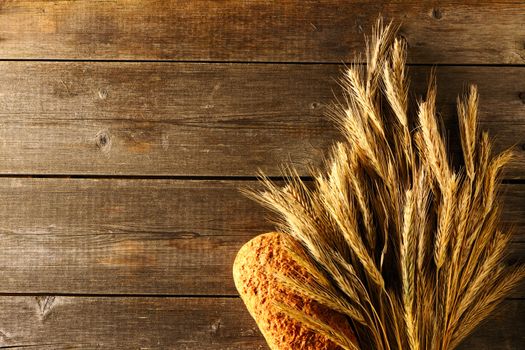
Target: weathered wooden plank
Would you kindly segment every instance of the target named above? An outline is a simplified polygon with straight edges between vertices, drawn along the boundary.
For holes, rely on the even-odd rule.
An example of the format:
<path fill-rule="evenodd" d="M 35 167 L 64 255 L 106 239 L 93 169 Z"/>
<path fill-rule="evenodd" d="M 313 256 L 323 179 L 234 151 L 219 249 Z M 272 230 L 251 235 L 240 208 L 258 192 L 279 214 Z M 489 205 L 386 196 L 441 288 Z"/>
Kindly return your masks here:
<path fill-rule="evenodd" d="M 499 307 L 494 315 L 488 319 L 470 336 L 457 348 L 466 350 L 471 349 L 487 350 L 492 349 L 520 349 L 525 343 L 525 319 L 523 316 L 525 305 L 525 300 L 507 300 Z"/>
<path fill-rule="evenodd" d="M 308 163 L 318 164 L 334 138 L 338 137 L 332 124 L 324 114 L 327 106 L 338 93 L 337 79 L 340 75 L 340 65 L 198 64 L 107 63 L 0 62 L 0 165 L 0 173 L 19 174 L 60 174 L 195 175 L 252 176 L 259 167 L 269 175 L 279 175 L 279 164 L 291 160 L 304 175 Z M 515 144 L 517 156 L 506 176 L 525 179 L 525 69 L 513 67 L 440 67 L 438 71 L 440 92 L 440 108 L 448 125 L 452 127 L 456 95 L 463 91 L 466 82 L 477 83 L 481 92 L 480 117 L 483 127 L 496 137 L 498 150 Z M 412 84 L 417 92 L 423 92 L 429 67 L 412 67 Z M 450 143 L 455 148 L 459 143 L 456 135 L 451 134 Z"/>
<path fill-rule="evenodd" d="M 22 347 L 45 349 L 90 349 L 94 348 L 115 349 L 129 348 L 152 349 L 268 349 L 253 320 L 245 309 L 240 298 L 164 298 L 144 297 L 140 298 L 118 297 L 70 297 L 60 296 L 52 297 L 10 296 L 0 298 L 0 346 L 13 348 Z M 508 300 L 503 303 L 499 313 L 493 316 L 462 345 L 459 349 L 519 349 L 525 340 L 525 320 L 522 316 L 525 300 Z"/>
<path fill-rule="evenodd" d="M 231 273 L 234 258 L 239 248 L 255 235 L 272 229 L 272 225 L 264 219 L 270 214 L 256 203 L 239 193 L 237 188 L 258 185 L 253 181 L 221 181 L 90 179 L 62 179 L 0 178 L 0 191 L 0 293 L 18 293 L 151 294 L 190 295 L 236 295 Z M 525 241 L 525 185 L 504 185 L 504 220 L 517 228 L 513 246 L 512 259 L 525 260 Z M 515 295 L 525 297 L 525 288 L 520 288 Z"/>
<path fill-rule="evenodd" d="M 6 292 L 25 291 L 66 291 L 84 293 L 228 294 L 235 294 L 231 276 L 231 266 L 236 252 L 245 241 L 258 232 L 270 229 L 270 225 L 263 222 L 264 211 L 256 204 L 241 196 L 236 189 L 240 182 L 139 180 L 4 179 L 0 181 L 4 200 L 0 203 L 1 229 L 0 240 L 2 248 L 0 274 L 1 278 L 0 291 Z"/>
<path fill-rule="evenodd" d="M 41 349 L 91 349 L 95 348 L 114 349 L 132 348 L 137 349 L 248 349 L 263 348 L 264 342 L 253 321 L 243 307 L 240 299 L 176 298 L 95 298 L 56 296 L 58 297 L 0 297 L 0 305 L 2 309 L 0 316 L 0 346 L 26 346 Z"/>
<path fill-rule="evenodd" d="M 363 50 L 363 34 L 368 33 L 378 14 L 403 23 L 402 33 L 408 39 L 411 62 L 422 63 L 523 64 L 525 60 L 524 36 L 525 6 L 521 1 L 497 1 L 469 2 L 442 1 L 438 3 L 412 1 L 392 2 L 358 1 L 281 1 L 275 4 L 264 1 L 149 1 L 143 0 L 123 1 L 88 0 L 74 1 L 5 1 L 0 8 L 0 57 L 15 59 L 128 59 L 223 61 L 338 62 L 351 59 L 357 50 Z"/>

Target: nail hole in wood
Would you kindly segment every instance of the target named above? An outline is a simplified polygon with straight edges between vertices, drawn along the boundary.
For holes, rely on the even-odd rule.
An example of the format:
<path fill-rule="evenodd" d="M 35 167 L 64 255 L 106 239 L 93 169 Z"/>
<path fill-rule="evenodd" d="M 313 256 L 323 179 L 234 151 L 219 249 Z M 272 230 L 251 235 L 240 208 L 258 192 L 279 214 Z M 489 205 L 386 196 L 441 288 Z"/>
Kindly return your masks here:
<path fill-rule="evenodd" d="M 434 8 L 432 11 L 432 17 L 439 20 L 440 19 L 443 17 L 443 13 L 441 9 L 438 8 Z"/>
<path fill-rule="evenodd" d="M 525 104 L 525 92 L 520 92 L 518 95 L 522 103 Z"/>

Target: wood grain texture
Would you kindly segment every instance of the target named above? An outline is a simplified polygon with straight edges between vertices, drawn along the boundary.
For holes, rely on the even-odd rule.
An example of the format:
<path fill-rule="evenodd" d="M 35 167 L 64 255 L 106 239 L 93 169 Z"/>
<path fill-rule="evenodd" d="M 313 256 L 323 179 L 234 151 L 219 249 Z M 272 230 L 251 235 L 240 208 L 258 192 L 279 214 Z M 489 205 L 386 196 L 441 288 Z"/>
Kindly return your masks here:
<path fill-rule="evenodd" d="M 242 245 L 257 234 L 271 230 L 272 226 L 266 219 L 270 214 L 256 203 L 239 193 L 240 187 L 257 187 L 256 181 L 215 181 L 116 179 L 62 179 L 0 178 L 0 252 L 0 293 L 158 294 L 179 295 L 237 295 L 232 278 L 232 268 L 234 257 Z M 525 185 L 505 185 L 503 190 L 505 207 L 504 218 L 506 222 L 515 226 L 516 233 L 511 254 L 513 260 L 525 260 Z M 514 296 L 525 296 L 525 288 L 519 288 Z"/>
<path fill-rule="evenodd" d="M 254 176 L 258 167 L 270 175 L 280 175 L 279 164 L 291 161 L 305 176 L 307 164 L 318 164 L 334 139 L 339 138 L 332 124 L 324 114 L 327 106 L 340 94 L 336 80 L 341 76 L 341 65 L 304 65 L 145 63 L 100 62 L 96 63 L 0 62 L 0 174 L 162 175 Z M 525 179 L 525 69 L 518 67 L 440 67 L 438 71 L 439 105 L 447 126 L 454 130 L 456 96 L 463 92 L 467 83 L 478 83 L 481 95 L 480 106 L 481 128 L 489 131 L 495 139 L 498 150 L 516 145 L 516 159 L 510 166 L 506 177 L 518 179 Z M 411 67 L 411 77 L 416 96 L 424 92 L 429 67 Z M 451 148 L 456 149 L 459 144 L 458 135 L 452 132 L 449 136 Z"/>
<path fill-rule="evenodd" d="M 514 226 L 516 234 L 509 250 L 509 261 L 525 260 L 525 183 L 525 142 L 525 4 L 521 1 L 390 1 L 269 1 L 53 0 L 0 1 L 0 221 L 0 348 L 59 349 L 268 349 L 236 292 L 230 270 L 237 250 L 254 235 L 272 229 L 265 210 L 239 193 L 238 187 L 258 185 L 253 180 L 234 180 L 234 176 L 252 177 L 259 168 L 269 175 L 280 176 L 279 165 L 290 160 L 305 176 L 307 164 L 318 164 L 337 134 L 324 112 L 338 90 L 339 64 L 363 49 L 363 34 L 368 33 L 378 14 L 402 23 L 400 34 L 408 41 L 413 88 L 422 94 L 429 64 L 445 65 L 438 68 L 439 102 L 455 159 L 459 143 L 453 119 L 455 99 L 467 82 L 479 84 L 481 126 L 495 137 L 497 150 L 515 145 L 516 158 L 504 176 L 517 182 L 503 186 L 504 221 Z M 519 349 L 525 342 L 525 282 L 505 301 L 502 309 L 465 342 L 461 349 Z M 146 176 L 218 176 L 226 180 L 140 179 Z M 84 178 L 52 177 L 56 175 L 80 175 Z M 125 175 L 133 178 L 88 178 Z"/>
<path fill-rule="evenodd" d="M 264 349 L 264 342 L 249 314 L 244 311 L 242 302 L 238 299 L 212 298 L 99 298 L 50 296 L 52 297 L 0 297 L 2 308 L 0 315 L 0 346 L 25 347 L 40 349 L 180 349 Z"/>
<path fill-rule="evenodd" d="M 471 1 L 459 3 L 455 1 L 427 2 L 412 1 L 392 2 L 360 1 L 295 1 L 289 0 L 271 3 L 262 0 L 252 1 L 174 1 L 120 0 L 40 1 L 3 1 L 0 10 L 0 57 L 14 59 L 100 59 L 155 60 L 314 62 L 338 62 L 351 60 L 356 50 L 363 50 L 363 35 L 369 31 L 379 13 L 388 19 L 403 23 L 402 33 L 408 41 L 411 61 L 417 63 L 523 64 L 525 60 L 524 34 L 525 6 L 521 1 Z"/>
<path fill-rule="evenodd" d="M 40 297 L 16 296 L 14 297 L 0 297 L 2 308 L 0 315 L 0 347 L 12 348 L 59 349 L 91 349 L 95 348 L 112 349 L 184 349 L 188 350 L 213 349 L 268 349 L 253 320 L 239 298 L 164 298 L 144 297 L 140 298 L 102 297 L 77 297 L 55 296 Z M 525 301 L 521 300 L 506 300 L 498 313 L 487 320 L 485 324 L 470 337 L 465 342 L 459 349 L 499 350 L 508 349 L 519 349 L 525 340 L 525 319 L 521 316 Z"/>

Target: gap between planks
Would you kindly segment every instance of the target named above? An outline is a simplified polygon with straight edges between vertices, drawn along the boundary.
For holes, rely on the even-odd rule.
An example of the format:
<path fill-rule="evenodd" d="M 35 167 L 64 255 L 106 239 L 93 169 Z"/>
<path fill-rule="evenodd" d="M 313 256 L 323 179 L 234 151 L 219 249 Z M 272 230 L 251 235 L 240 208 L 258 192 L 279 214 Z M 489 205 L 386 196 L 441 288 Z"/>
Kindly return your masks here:
<path fill-rule="evenodd" d="M 246 65 L 316 65 L 339 66 L 344 67 L 353 64 L 364 66 L 367 63 L 360 61 L 346 61 L 342 60 L 338 62 L 308 61 L 258 61 L 234 60 L 228 61 L 208 60 L 146 60 L 136 59 L 132 60 L 128 59 L 63 59 L 31 58 L 23 59 L 25 58 L 0 58 L 0 62 L 38 62 L 61 63 L 140 63 L 171 64 L 178 64 L 227 65 L 233 64 Z M 427 63 L 407 63 L 407 67 L 469 67 L 473 68 L 477 67 L 512 68 L 520 68 L 525 67 L 525 63 L 521 64 L 482 63 L 437 63 L 433 64 Z"/>
<path fill-rule="evenodd" d="M 260 178 L 257 176 L 242 176 L 228 175 L 224 176 L 192 175 L 111 175 L 95 174 L 79 175 L 57 174 L 0 174 L 0 178 L 18 178 L 22 179 L 26 178 L 43 179 L 102 179 L 109 180 L 113 179 L 118 180 L 168 180 L 201 181 L 244 181 L 249 182 L 256 181 Z M 502 184 L 512 184 L 521 185 L 525 184 L 525 179 L 511 179 L 503 178 L 501 181 Z M 287 178 L 284 176 L 267 176 L 267 178 L 272 181 L 283 181 Z M 306 182 L 311 182 L 314 178 L 311 176 L 299 176 L 299 179 Z"/>

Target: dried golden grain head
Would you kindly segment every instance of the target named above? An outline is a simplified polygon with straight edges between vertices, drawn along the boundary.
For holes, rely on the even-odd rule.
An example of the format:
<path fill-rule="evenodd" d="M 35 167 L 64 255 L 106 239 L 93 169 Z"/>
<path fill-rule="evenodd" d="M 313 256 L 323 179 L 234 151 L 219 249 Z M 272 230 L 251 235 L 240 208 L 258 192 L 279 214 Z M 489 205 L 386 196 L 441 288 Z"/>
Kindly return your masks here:
<path fill-rule="evenodd" d="M 335 330 L 289 305 L 283 306 L 283 310 L 339 344 L 342 349 L 453 349 L 491 312 L 525 274 L 524 266 L 506 266 L 503 259 L 511 233 L 501 230 L 499 202 L 497 198 L 501 170 L 510 157 L 510 152 L 494 155 L 489 137 L 477 129 L 478 92 L 473 85 L 457 104 L 464 167 L 456 170 L 452 165 L 437 115 L 435 78 L 432 72 L 426 97 L 418 102 L 414 112 L 410 113 L 405 42 L 396 36 L 396 28 L 390 23 L 385 26 L 380 18 L 367 43 L 365 68 L 359 64 L 349 65 L 341 80 L 344 97 L 330 109 L 329 115 L 335 122 L 345 141 L 335 144 L 324 169 L 312 169 L 313 182 L 305 183 L 293 168 L 286 168 L 286 186 L 280 187 L 262 175 L 263 191 L 244 191 L 276 213 L 278 229 L 295 241 L 301 252 L 291 252 L 298 264 L 317 277 L 318 283 L 305 284 L 302 280 L 282 279 L 283 284 L 346 316 L 358 339 L 357 345 Z"/>

